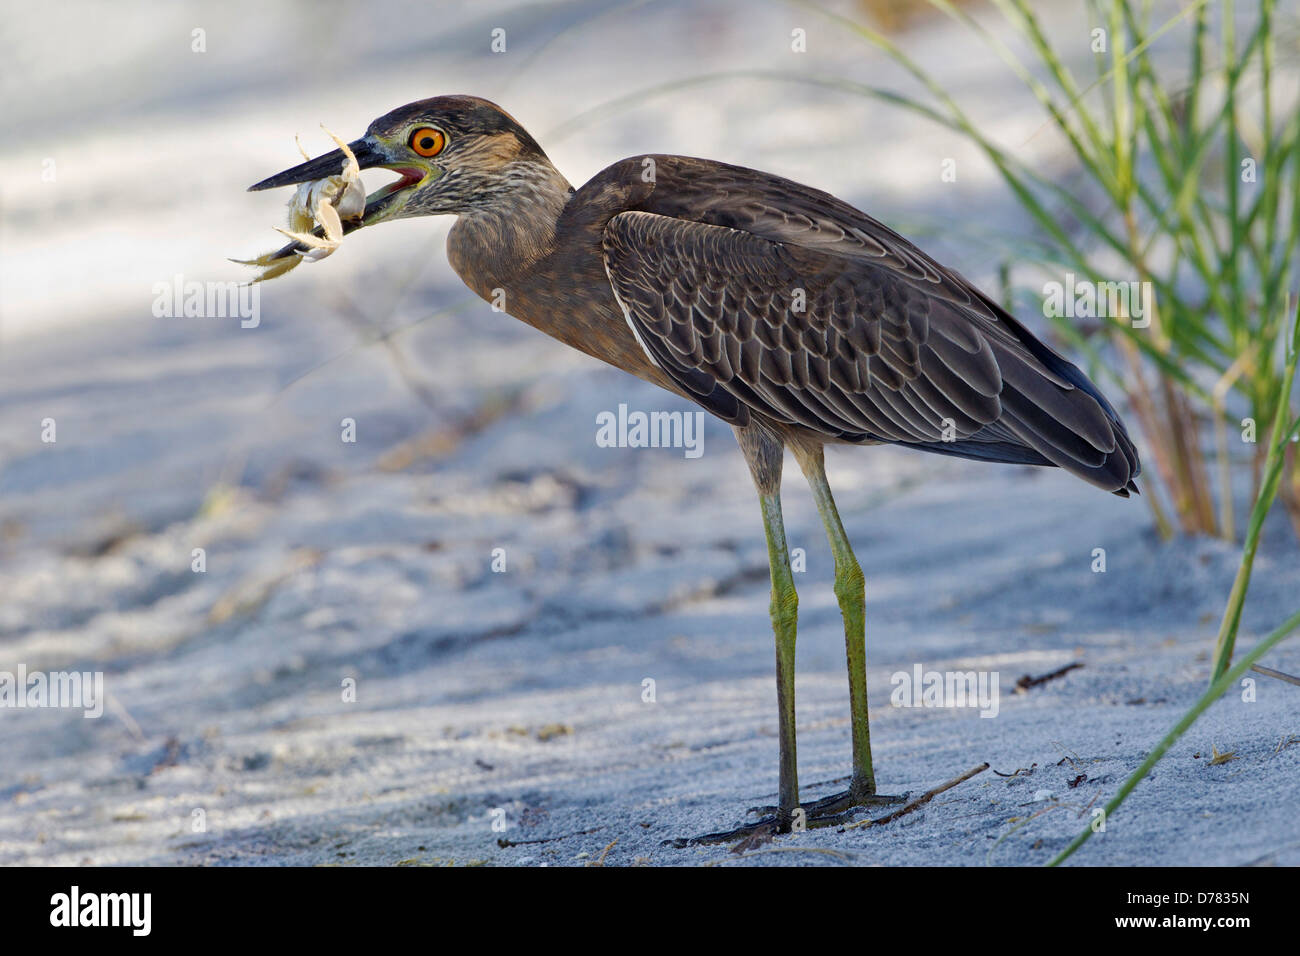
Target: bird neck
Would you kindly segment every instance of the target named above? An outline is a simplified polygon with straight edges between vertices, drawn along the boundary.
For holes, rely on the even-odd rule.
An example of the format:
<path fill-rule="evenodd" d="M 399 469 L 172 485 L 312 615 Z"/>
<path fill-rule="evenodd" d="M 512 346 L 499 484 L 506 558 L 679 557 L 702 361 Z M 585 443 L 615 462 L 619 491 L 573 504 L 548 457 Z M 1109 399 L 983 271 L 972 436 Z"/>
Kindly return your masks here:
<path fill-rule="evenodd" d="M 479 193 L 474 207 L 460 214 L 448 237 L 448 255 L 452 266 L 469 287 L 485 299 L 492 300 L 495 290 L 506 287 L 554 249 L 557 222 L 574 189 L 546 158 L 514 162 Z"/>

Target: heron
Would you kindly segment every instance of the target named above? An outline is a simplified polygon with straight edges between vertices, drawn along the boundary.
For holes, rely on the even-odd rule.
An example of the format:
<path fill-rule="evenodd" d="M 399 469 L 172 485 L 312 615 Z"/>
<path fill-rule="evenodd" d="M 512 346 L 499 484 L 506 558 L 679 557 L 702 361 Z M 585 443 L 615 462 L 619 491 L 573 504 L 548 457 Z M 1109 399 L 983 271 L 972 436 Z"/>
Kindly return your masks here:
<path fill-rule="evenodd" d="M 458 94 L 415 101 L 376 118 L 361 138 L 254 184 L 251 191 L 303 184 L 339 175 L 346 164 L 391 170 L 401 177 L 366 197 L 363 214 L 342 224 L 344 234 L 391 220 L 438 215 L 456 216 L 446 241 L 449 263 L 472 292 L 563 343 L 695 403 L 732 426 L 756 490 L 767 547 L 778 713 L 778 800 L 757 821 L 702 838 L 720 839 L 842 821 L 859 808 L 901 799 L 878 792 L 871 751 L 866 673 L 864 577 L 832 495 L 824 464 L 824 446 L 889 444 L 981 461 L 1059 467 L 1107 492 L 1128 498 L 1141 469 L 1138 454 L 1117 411 L 1088 377 L 959 273 L 942 265 L 894 230 L 831 194 L 770 173 L 698 158 L 661 154 L 625 157 L 575 189 L 521 124 L 492 101 Z M 800 804 L 796 751 L 795 660 L 798 606 L 782 512 L 782 470 L 787 449 L 806 478 L 829 541 L 847 658 L 852 766 L 845 791 Z M 304 235 L 275 253 L 280 259 L 308 252 L 311 237 Z"/>

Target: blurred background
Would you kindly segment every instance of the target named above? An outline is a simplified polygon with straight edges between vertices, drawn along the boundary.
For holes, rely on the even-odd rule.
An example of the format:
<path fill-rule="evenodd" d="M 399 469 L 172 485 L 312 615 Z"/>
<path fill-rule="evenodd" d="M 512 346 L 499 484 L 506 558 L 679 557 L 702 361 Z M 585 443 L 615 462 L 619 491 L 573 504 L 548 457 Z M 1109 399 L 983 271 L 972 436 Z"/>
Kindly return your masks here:
<path fill-rule="evenodd" d="M 260 286 L 260 321 L 154 315 L 158 285 L 246 280 L 241 260 L 277 247 L 287 193 L 245 193 L 247 185 L 298 162 L 295 133 L 313 155 L 333 147 L 320 123 L 349 140 L 394 106 L 447 92 L 495 100 L 531 131 L 575 186 L 627 154 L 680 152 L 768 170 L 834 193 L 890 225 L 1012 307 L 1027 324 L 1088 369 L 1120 406 L 1144 454 L 1143 499 L 1122 502 L 1052 470 L 974 464 L 892 448 L 835 450 L 828 468 L 867 575 L 872 703 L 885 707 L 890 672 L 913 664 L 992 668 L 1014 678 L 1086 659 L 1069 681 L 989 722 L 885 709 L 877 759 L 900 784 L 947 777 L 980 758 L 1055 765 L 1063 751 L 1105 763 L 1093 778 L 1123 773 L 1204 680 L 1256 494 L 1264 487 L 1275 410 L 1289 421 L 1285 353 L 1296 282 L 1296 10 L 1238 3 L 1227 41 L 1221 4 L 1156 4 L 1131 23 L 1112 4 L 1040 3 L 963 3 L 949 15 L 918 2 L 382 2 L 82 3 L 7 10 L 0 24 L 0 619 L 0 668 L 104 670 L 111 699 L 102 721 L 56 711 L 0 712 L 0 862 L 572 861 L 597 835 L 524 851 L 500 847 L 486 822 L 493 807 L 539 838 L 650 821 L 609 862 L 659 861 L 658 841 L 683 828 L 716 829 L 774 785 L 776 769 L 765 553 L 747 475 L 728 428 L 710 420 L 699 460 L 672 449 L 598 448 L 595 416 L 617 408 L 687 410 L 686 404 L 556 344 L 470 296 L 444 259 L 447 220 L 407 220 L 352 236 L 334 256 Z M 805 490 L 787 483 L 791 542 L 808 553 L 801 588 L 800 713 L 805 780 L 836 778 L 847 764 L 847 708 L 830 558 Z M 1223 863 L 1297 852 L 1300 836 L 1260 799 L 1299 750 L 1272 749 L 1296 730 L 1294 698 L 1271 697 L 1249 711 L 1217 712 L 1219 738 L 1261 763 L 1233 796 L 1190 770 L 1183 792 L 1249 818 L 1200 847 Z M 1261 634 L 1296 609 L 1295 451 L 1281 459 L 1242 629 Z M 998 862 L 1040 862 L 1042 832 L 1007 834 L 1009 814 L 985 792 L 959 834 L 883 843 L 877 862 L 972 862 L 997 841 Z M 1148 333 L 1115 321 L 1044 318 L 1043 285 L 1068 273 L 1156 284 L 1162 320 Z M 1173 849 L 1182 820 L 1157 813 L 1096 859 L 1134 863 Z M 1135 44 L 1176 20 L 1118 80 L 1108 59 L 1116 42 Z M 1058 125 L 1035 84 L 1046 85 L 1071 119 Z M 1233 174 L 1241 156 L 1259 161 L 1251 183 Z M 1258 421 L 1258 442 L 1242 442 L 1244 417 Z M 339 441 L 342 419 L 356 421 L 356 443 Z M 654 708 L 641 700 L 646 677 L 660 688 Z M 343 680 L 357 681 L 357 702 L 340 702 Z"/>
<path fill-rule="evenodd" d="M 773 4 L 742 5 L 576 2 L 524 4 L 124 5 L 109 23 L 95 4 L 64 6 L 66 26 L 47 32 L 44 19 L 9 18 L 3 39 L 13 67 L 5 78 L 3 324 L 7 384 L 32 365 L 18 351 L 57 341 L 62 373 L 76 380 L 80 454 L 95 456 L 96 507 L 163 508 L 182 516 L 223 473 L 216 467 L 233 445 L 252 445 L 242 468 L 264 471 L 287 450 L 281 439 L 301 411 L 314 416 L 321 396 L 347 389 L 352 399 L 384 408 L 383 425 L 364 429 L 377 444 L 463 410 L 447 369 L 425 365 L 421 350 L 450 332 L 463 359 L 473 351 L 459 335 L 531 336 L 475 310 L 432 321 L 428 316 L 467 298 L 442 251 L 450 219 L 397 222 L 318 270 L 261 288 L 264 326 L 250 333 L 231 322 L 153 318 L 154 283 L 246 280 L 251 271 L 229 263 L 276 246 L 286 195 L 246 194 L 247 184 L 296 161 L 295 133 L 314 154 L 333 147 L 318 124 L 354 139 L 375 116 L 405 102 L 445 92 L 469 92 L 499 102 L 540 138 L 557 166 L 577 185 L 616 159 L 640 151 L 679 152 L 769 169 L 842 195 L 921 238 L 944 261 L 963 248 L 962 270 L 991 277 L 1001 261 L 985 224 L 997 215 L 1015 232 L 994 173 L 970 145 L 899 110 L 804 81 L 840 76 L 903 84 L 907 74 L 822 16 Z M 959 25 L 926 14 L 912 53 L 971 96 L 975 118 L 1000 139 L 1050 157 L 1027 93 L 1018 112 L 1006 98 L 1016 90 Z M 438 407 L 379 393 L 358 375 L 391 375 L 385 348 L 362 348 L 286 390 L 287 382 L 359 340 L 421 322 L 394 343 L 410 356 Z M 169 363 L 188 353 L 201 364 L 168 382 L 146 373 L 131 415 L 96 389 L 88 362 L 156 359 L 166 341 Z M 34 459 L 6 468 L 6 506 L 32 511 L 14 497 L 49 487 Z M 48 509 L 25 534 L 83 535 L 90 515 L 66 506 Z M 25 443 L 30 409 L 16 410 L 9 395 L 4 440 L 15 451 Z M 209 419 L 201 441 L 190 416 L 209 416 L 235 398 L 244 406 L 232 420 Z M 961 165 L 956 183 L 939 183 L 939 161 L 950 156 Z M 585 367 L 585 361 L 548 348 L 546 365 Z M 501 371 L 466 376 L 493 390 L 508 385 Z M 740 77 L 692 78 L 745 70 L 769 71 L 770 79 Z M 806 31 L 809 54 L 791 50 L 795 29 Z M 505 29 L 505 53 L 491 52 L 492 30 Z M 219 368 L 219 352 L 239 366 Z"/>

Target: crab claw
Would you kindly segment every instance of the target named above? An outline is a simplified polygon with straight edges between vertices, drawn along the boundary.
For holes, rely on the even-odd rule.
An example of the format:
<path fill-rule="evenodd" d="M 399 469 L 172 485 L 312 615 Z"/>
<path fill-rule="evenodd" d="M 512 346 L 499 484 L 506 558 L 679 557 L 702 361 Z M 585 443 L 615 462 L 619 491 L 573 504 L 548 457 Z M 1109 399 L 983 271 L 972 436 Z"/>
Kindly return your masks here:
<path fill-rule="evenodd" d="M 265 270 L 252 282 L 262 281 L 284 274 L 303 261 L 316 261 L 336 252 L 345 234 L 363 225 L 368 200 L 360 175 L 360 168 L 385 164 L 385 158 L 366 137 L 349 145 L 322 124 L 322 128 L 339 148 L 313 160 L 298 141 L 298 147 L 306 162 L 250 187 L 255 190 L 293 184 L 299 186 L 289 203 L 287 229 L 276 229 L 292 241 L 280 249 L 251 260 L 231 260 Z"/>
<path fill-rule="evenodd" d="M 275 227 L 278 232 L 297 243 L 308 248 L 296 254 L 303 259 L 314 262 L 329 256 L 338 248 L 339 242 L 332 241 L 328 238 L 322 239 L 309 233 L 292 231 Z"/>
<path fill-rule="evenodd" d="M 229 261 L 242 265 L 251 266 L 263 270 L 250 281 L 249 285 L 275 278 L 288 272 L 295 268 L 303 261 L 303 256 L 296 254 L 280 257 L 278 251 L 268 253 L 251 260 L 230 259 Z"/>
<path fill-rule="evenodd" d="M 321 128 L 331 137 L 345 157 L 345 161 L 341 175 L 343 182 L 343 190 L 332 202 L 340 219 L 357 219 L 364 215 L 366 204 L 366 193 L 360 177 L 360 166 L 350 146 L 321 123 Z"/>

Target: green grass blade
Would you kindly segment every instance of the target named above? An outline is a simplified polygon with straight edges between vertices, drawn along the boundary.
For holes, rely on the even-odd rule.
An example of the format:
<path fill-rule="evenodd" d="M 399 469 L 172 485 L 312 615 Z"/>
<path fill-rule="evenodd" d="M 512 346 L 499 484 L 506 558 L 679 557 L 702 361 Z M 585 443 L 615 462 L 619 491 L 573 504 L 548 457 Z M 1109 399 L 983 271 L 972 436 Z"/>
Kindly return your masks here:
<path fill-rule="evenodd" d="M 1263 656 L 1300 626 L 1300 612 L 1297 612 L 1261 641 L 1233 668 L 1218 678 L 1156 746 L 1138 768 L 1124 781 L 1116 795 L 1104 808 L 1105 820 L 1110 819 L 1141 780 L 1145 778 L 1164 755 L 1196 721 L 1206 709 L 1226 692 Z M 1090 838 L 1093 832 L 1090 825 L 1082 831 L 1063 851 L 1050 861 L 1049 866 L 1056 866 L 1064 862 Z"/>

